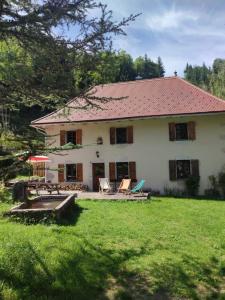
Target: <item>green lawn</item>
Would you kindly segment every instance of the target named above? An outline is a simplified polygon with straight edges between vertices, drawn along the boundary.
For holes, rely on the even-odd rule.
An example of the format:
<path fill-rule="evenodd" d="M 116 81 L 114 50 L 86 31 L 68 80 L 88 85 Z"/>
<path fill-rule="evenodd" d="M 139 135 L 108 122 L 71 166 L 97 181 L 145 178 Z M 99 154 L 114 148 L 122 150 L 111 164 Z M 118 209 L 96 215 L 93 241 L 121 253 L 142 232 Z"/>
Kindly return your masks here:
<path fill-rule="evenodd" d="M 77 213 L 72 224 L 66 226 L 54 225 L 24 225 L 0 218 L 0 299 L 85 299 L 89 300 L 102 299 L 210 299 L 225 299 L 225 202 L 215 201 L 163 198 L 155 198 L 151 201 L 143 203 L 133 202 L 79 201 Z M 10 205 L 0 204 L 0 208 L 2 212 L 8 209 Z"/>

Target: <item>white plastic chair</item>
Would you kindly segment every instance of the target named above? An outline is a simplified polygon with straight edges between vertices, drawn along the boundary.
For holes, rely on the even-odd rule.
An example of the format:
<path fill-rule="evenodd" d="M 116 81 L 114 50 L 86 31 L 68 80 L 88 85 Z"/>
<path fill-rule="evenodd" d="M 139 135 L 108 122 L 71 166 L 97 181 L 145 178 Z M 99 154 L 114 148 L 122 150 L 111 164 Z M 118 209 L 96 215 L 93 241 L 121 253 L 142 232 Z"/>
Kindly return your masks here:
<path fill-rule="evenodd" d="M 109 179 L 107 178 L 99 178 L 99 192 L 109 192 L 111 191 L 111 187 L 109 181 Z"/>

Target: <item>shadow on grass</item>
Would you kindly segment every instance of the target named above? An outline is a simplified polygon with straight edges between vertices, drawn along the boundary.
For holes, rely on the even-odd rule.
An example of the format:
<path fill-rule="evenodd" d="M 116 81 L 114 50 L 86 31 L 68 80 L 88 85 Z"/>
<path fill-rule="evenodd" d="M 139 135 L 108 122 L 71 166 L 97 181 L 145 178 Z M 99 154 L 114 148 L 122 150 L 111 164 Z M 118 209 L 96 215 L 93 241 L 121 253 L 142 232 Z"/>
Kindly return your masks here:
<path fill-rule="evenodd" d="M 81 213 L 85 210 L 89 210 L 86 208 L 84 208 L 80 206 L 76 203 L 69 208 L 71 209 L 66 210 L 57 221 L 57 225 L 61 225 L 66 226 L 75 225 L 77 222 L 79 218 Z"/>
<path fill-rule="evenodd" d="M 122 250 L 108 249 L 103 249 L 94 245 L 80 235 L 72 235 L 78 237 L 75 249 L 65 249 L 62 245 L 56 247 L 62 255 L 59 256 L 54 265 L 48 265 L 46 261 L 34 247 L 28 242 L 24 242 L 16 246 L 8 245 L 7 252 L 1 257 L 0 266 L 0 299 L 4 299 L 4 294 L 7 289 L 14 291 L 17 299 L 67 299 L 88 300 L 92 299 L 109 300 L 126 300 L 131 299 L 135 300 L 160 299 L 221 299 L 220 285 L 223 283 L 224 269 L 216 258 L 212 258 L 207 264 L 201 262 L 197 259 L 190 256 L 184 256 L 181 262 L 166 261 L 152 264 L 144 273 L 136 271 L 129 271 L 126 266 L 126 262 L 150 254 L 144 244 L 139 250 L 131 249 Z M 68 238 L 73 234 L 68 234 Z"/>

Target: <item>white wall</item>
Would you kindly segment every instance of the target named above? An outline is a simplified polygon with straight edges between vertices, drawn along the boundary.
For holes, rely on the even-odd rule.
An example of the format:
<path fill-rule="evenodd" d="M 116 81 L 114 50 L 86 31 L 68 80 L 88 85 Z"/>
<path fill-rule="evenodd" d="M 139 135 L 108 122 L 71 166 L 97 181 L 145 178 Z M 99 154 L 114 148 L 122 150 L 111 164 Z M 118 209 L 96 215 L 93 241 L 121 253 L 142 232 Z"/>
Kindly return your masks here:
<path fill-rule="evenodd" d="M 49 135 L 58 134 L 57 136 L 51 138 L 52 146 L 59 146 L 59 131 L 62 130 L 71 130 L 82 129 L 83 134 L 82 137 L 84 148 L 77 150 L 64 151 L 62 155 L 49 154 L 51 160 L 50 167 L 56 169 L 59 163 L 83 163 L 83 177 L 85 183 L 92 189 L 92 163 L 105 162 L 105 176 L 109 177 L 109 162 L 136 161 L 137 180 L 146 179 L 146 188 L 151 188 L 163 192 L 165 186 L 172 187 L 182 187 L 181 181 L 173 182 L 169 181 L 169 174 L 168 161 L 180 159 L 198 159 L 200 171 L 201 181 L 200 192 L 203 193 L 208 186 L 208 176 L 219 172 L 225 164 L 225 115 L 177 117 L 130 121 L 110 122 L 62 125 L 52 125 L 47 127 L 46 130 Z M 186 122 L 190 121 L 196 121 L 196 141 L 177 141 L 173 142 L 169 141 L 168 126 L 168 122 Z M 109 136 L 109 128 L 112 127 L 133 125 L 134 133 L 134 144 L 110 145 Z M 56 171 L 48 171 L 48 178 L 54 182 L 58 181 L 58 175 Z M 96 140 L 100 135 L 103 139 L 103 145 L 96 145 Z M 96 158 L 96 151 L 99 151 L 100 157 Z"/>

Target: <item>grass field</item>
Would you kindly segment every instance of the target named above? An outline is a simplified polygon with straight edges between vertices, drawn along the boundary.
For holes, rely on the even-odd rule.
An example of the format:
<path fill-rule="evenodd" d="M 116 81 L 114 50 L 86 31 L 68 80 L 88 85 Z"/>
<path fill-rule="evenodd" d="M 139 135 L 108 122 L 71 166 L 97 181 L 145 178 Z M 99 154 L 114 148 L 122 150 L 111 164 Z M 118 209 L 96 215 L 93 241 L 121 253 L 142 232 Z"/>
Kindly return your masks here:
<path fill-rule="evenodd" d="M 77 213 L 70 225 L 25 225 L 13 222 L 1 217 L 0 222 L 0 299 L 88 299 L 113 299 L 117 300 L 140 299 L 225 299 L 225 202 L 219 201 L 193 200 L 187 199 L 157 198 L 145 203 L 132 202 L 78 201 Z M 4 213 L 10 206 L 6 204 L 0 204 L 0 211 Z"/>

